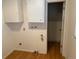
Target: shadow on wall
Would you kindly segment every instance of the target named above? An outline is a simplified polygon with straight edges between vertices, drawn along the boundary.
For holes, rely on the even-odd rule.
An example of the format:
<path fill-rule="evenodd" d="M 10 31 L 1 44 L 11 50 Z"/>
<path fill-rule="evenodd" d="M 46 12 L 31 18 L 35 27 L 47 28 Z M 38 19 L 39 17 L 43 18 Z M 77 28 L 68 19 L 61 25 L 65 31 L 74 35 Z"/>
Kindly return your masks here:
<path fill-rule="evenodd" d="M 45 30 L 46 28 L 46 24 L 44 23 L 37 22 L 39 23 L 32 22 L 28 22 L 28 29 L 31 30 L 36 30 L 34 29 L 39 30 Z M 6 23 L 6 24 L 11 31 L 20 31 L 23 25 L 23 23 Z"/>
<path fill-rule="evenodd" d="M 6 24 L 9 28 L 10 30 L 15 31 L 20 31 L 23 24 L 24 23 L 6 23 Z"/>
<path fill-rule="evenodd" d="M 33 29 L 42 30 L 46 29 L 46 24 L 44 23 L 39 23 L 41 22 L 35 23 L 30 22 L 29 21 L 28 26 L 30 30 Z"/>

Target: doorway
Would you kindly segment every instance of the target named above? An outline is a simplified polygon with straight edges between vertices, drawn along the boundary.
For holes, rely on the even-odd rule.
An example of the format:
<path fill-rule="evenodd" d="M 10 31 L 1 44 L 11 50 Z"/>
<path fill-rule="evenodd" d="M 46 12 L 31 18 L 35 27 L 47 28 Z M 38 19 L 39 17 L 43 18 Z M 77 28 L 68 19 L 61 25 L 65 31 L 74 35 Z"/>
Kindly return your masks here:
<path fill-rule="evenodd" d="M 52 3 L 48 3 L 48 18 L 47 16 L 48 20 L 47 22 L 49 23 L 47 24 L 48 28 L 47 27 L 48 32 L 47 30 L 48 35 L 46 36 L 48 36 L 47 40 L 48 38 L 47 42 L 48 46 L 47 50 L 48 52 L 52 50 L 57 51 L 60 53 L 60 48 L 61 40 L 61 36 L 62 24 L 63 10 L 63 2 L 56 2 Z"/>

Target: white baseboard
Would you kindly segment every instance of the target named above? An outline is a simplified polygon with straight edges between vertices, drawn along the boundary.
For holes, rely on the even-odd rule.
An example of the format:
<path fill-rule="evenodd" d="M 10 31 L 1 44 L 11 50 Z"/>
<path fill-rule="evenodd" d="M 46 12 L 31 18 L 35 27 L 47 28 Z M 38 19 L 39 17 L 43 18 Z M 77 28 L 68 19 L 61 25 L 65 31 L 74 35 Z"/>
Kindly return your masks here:
<path fill-rule="evenodd" d="M 21 51 L 30 52 L 34 52 L 36 50 L 32 50 L 22 49 L 17 49 L 14 51 Z M 43 54 L 48 54 L 46 52 L 38 51 L 38 53 Z"/>
<path fill-rule="evenodd" d="M 4 59 L 14 51 L 15 50 L 13 50 L 9 52 L 4 56 L 2 56 L 2 59 Z"/>

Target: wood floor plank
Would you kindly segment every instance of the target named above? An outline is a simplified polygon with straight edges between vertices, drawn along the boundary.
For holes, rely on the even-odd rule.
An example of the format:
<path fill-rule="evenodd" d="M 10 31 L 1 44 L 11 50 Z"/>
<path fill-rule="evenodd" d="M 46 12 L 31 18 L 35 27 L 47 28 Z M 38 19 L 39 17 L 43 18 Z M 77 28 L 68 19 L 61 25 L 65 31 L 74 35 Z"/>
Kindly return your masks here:
<path fill-rule="evenodd" d="M 29 52 L 17 51 L 15 51 L 8 56 L 6 56 L 8 57 L 4 59 L 63 59 L 62 55 L 60 53 L 60 44 L 58 43 L 53 42 L 55 43 L 49 43 L 48 50 L 48 54 L 37 54 Z"/>

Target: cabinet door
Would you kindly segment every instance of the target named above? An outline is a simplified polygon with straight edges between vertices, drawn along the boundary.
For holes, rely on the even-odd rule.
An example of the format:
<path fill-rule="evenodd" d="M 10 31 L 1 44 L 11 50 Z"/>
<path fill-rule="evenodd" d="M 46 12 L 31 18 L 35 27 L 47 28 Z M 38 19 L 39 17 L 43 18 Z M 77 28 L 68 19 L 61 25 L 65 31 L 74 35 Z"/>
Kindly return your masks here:
<path fill-rule="evenodd" d="M 20 14 L 19 16 L 20 12 L 23 12 L 18 10 L 21 9 L 18 7 L 22 4 L 19 4 L 21 0 L 3 0 L 3 13 L 5 21 L 6 22 L 17 22 L 21 21 L 20 18 Z"/>
<path fill-rule="evenodd" d="M 28 0 L 27 9 L 27 14 L 29 22 L 44 22 L 44 10 L 45 4 L 45 0 Z"/>
<path fill-rule="evenodd" d="M 64 2 L 66 0 L 58 0 L 58 2 Z"/>
<path fill-rule="evenodd" d="M 62 2 L 66 0 L 48 0 L 49 3 L 54 2 Z"/>
<path fill-rule="evenodd" d="M 57 2 L 59 0 L 48 0 L 49 3 L 53 2 Z"/>

